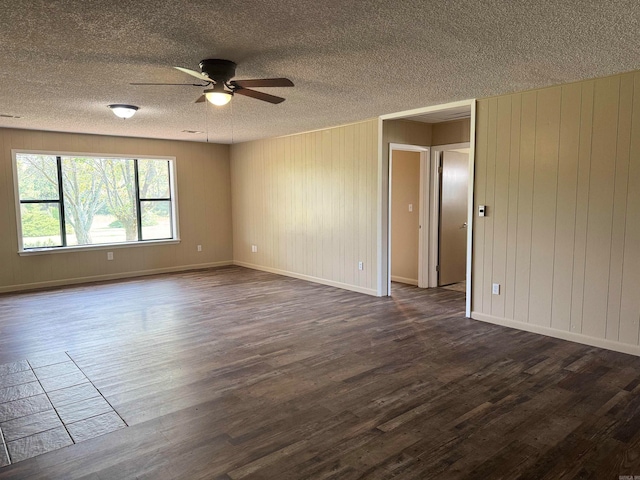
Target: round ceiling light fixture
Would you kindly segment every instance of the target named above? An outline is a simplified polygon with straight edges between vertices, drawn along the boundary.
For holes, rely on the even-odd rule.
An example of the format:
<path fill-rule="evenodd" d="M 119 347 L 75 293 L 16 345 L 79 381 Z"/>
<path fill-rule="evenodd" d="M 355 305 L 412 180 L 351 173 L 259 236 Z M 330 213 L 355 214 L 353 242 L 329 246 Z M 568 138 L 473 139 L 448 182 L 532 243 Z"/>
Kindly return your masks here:
<path fill-rule="evenodd" d="M 108 106 L 117 117 L 124 119 L 130 118 L 138 111 L 139 107 L 131 105 L 121 104 L 112 104 Z"/>
<path fill-rule="evenodd" d="M 225 89 L 223 83 L 218 83 L 213 86 L 213 89 L 205 90 L 204 94 L 207 100 L 214 105 L 219 106 L 225 105 L 230 102 L 233 93 Z"/>

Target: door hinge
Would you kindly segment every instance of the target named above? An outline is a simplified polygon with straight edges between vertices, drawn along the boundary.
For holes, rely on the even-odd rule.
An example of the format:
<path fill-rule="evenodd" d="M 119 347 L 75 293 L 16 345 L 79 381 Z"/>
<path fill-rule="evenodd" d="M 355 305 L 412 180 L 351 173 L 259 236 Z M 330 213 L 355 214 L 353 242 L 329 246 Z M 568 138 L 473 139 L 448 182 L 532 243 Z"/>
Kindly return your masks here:
<path fill-rule="evenodd" d="M 438 265 L 436 265 L 436 271 L 439 272 L 440 270 L 440 266 Z"/>
<path fill-rule="evenodd" d="M 438 168 L 438 173 L 441 174 L 442 174 L 443 170 L 443 168 L 444 167 L 440 166 Z"/>

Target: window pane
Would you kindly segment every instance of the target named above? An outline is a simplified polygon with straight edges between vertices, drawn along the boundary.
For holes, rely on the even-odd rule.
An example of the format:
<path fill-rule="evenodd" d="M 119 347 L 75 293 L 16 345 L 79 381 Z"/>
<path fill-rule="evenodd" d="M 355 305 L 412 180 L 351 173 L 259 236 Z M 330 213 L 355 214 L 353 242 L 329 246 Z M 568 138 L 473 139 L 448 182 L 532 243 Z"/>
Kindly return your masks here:
<path fill-rule="evenodd" d="M 140 159 L 138 162 L 138 171 L 140 186 L 140 199 L 147 199 L 170 198 L 169 167 L 169 162 L 166 160 L 160 160 Z"/>
<path fill-rule="evenodd" d="M 16 156 L 20 200 L 59 200 L 58 184 L 57 165 L 56 156 L 48 155 L 24 154 L 19 152 Z"/>
<path fill-rule="evenodd" d="M 23 244 L 23 249 L 32 248 L 62 246 L 62 241 L 61 236 L 59 207 L 58 203 L 38 203 L 36 204 L 21 204 L 21 213 Z"/>
<path fill-rule="evenodd" d="M 104 208 L 104 191 L 103 187 L 104 181 L 100 173 L 99 160 L 91 158 L 77 157 L 62 157 L 62 171 L 65 214 L 65 220 L 67 239 L 67 245 L 84 245 L 103 242 L 97 241 L 95 233 L 95 225 L 98 211 Z"/>
<path fill-rule="evenodd" d="M 138 240 L 136 204 L 136 197 L 134 163 L 133 159 L 96 159 L 96 167 L 103 185 L 103 192 L 102 201 L 94 219 L 95 227 L 91 232 L 92 243 L 112 243 Z"/>
<path fill-rule="evenodd" d="M 88 157 L 62 157 L 62 169 L 67 245 L 83 245 L 117 243 L 129 241 L 137 241 L 137 221 L 135 203 L 135 188 L 134 163 L 132 159 L 109 159 Z"/>
<path fill-rule="evenodd" d="M 142 236 L 143 240 L 163 239 L 172 238 L 171 215 L 171 201 L 141 201 L 142 223 Z"/>
<path fill-rule="evenodd" d="M 15 164 L 21 210 L 21 226 L 24 231 L 22 248 L 39 248 L 136 242 L 140 240 L 172 239 L 174 232 L 170 180 L 171 161 L 167 160 L 97 157 L 93 156 L 17 153 Z M 61 236 L 61 230 L 65 230 L 65 237 Z"/>

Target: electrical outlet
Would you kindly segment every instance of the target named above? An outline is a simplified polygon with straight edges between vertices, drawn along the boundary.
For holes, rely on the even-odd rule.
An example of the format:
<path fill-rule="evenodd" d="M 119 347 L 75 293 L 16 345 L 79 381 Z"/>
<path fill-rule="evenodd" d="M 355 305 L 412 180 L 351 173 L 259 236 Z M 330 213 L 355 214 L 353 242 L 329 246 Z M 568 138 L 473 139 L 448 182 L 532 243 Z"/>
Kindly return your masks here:
<path fill-rule="evenodd" d="M 499 295 L 500 293 L 500 284 L 494 283 L 492 286 L 492 294 L 495 295 Z"/>
<path fill-rule="evenodd" d="M 202 245 L 197 245 L 197 251 L 200 252 L 202 251 Z"/>
<path fill-rule="evenodd" d="M 363 262 L 361 261 L 359 262 L 358 263 L 358 268 L 359 270 L 363 270 Z"/>
<path fill-rule="evenodd" d="M 253 253 L 257 253 L 258 249 L 257 245 L 253 245 L 251 246 L 251 250 Z"/>
<path fill-rule="evenodd" d="M 112 259 L 113 261 L 114 257 L 113 252 L 107 252 L 107 260 L 111 261 Z"/>

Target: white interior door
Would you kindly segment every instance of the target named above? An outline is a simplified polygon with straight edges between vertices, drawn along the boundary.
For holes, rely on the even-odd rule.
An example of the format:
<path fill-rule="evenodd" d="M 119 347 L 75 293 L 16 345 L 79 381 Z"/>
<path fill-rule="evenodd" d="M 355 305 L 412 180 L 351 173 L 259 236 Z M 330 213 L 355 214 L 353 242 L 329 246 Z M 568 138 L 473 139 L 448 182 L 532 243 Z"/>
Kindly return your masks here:
<path fill-rule="evenodd" d="M 465 281 L 466 275 L 468 196 L 469 168 L 469 154 L 452 151 L 443 151 L 441 163 L 440 192 L 439 235 L 438 285 L 442 286 Z"/>

